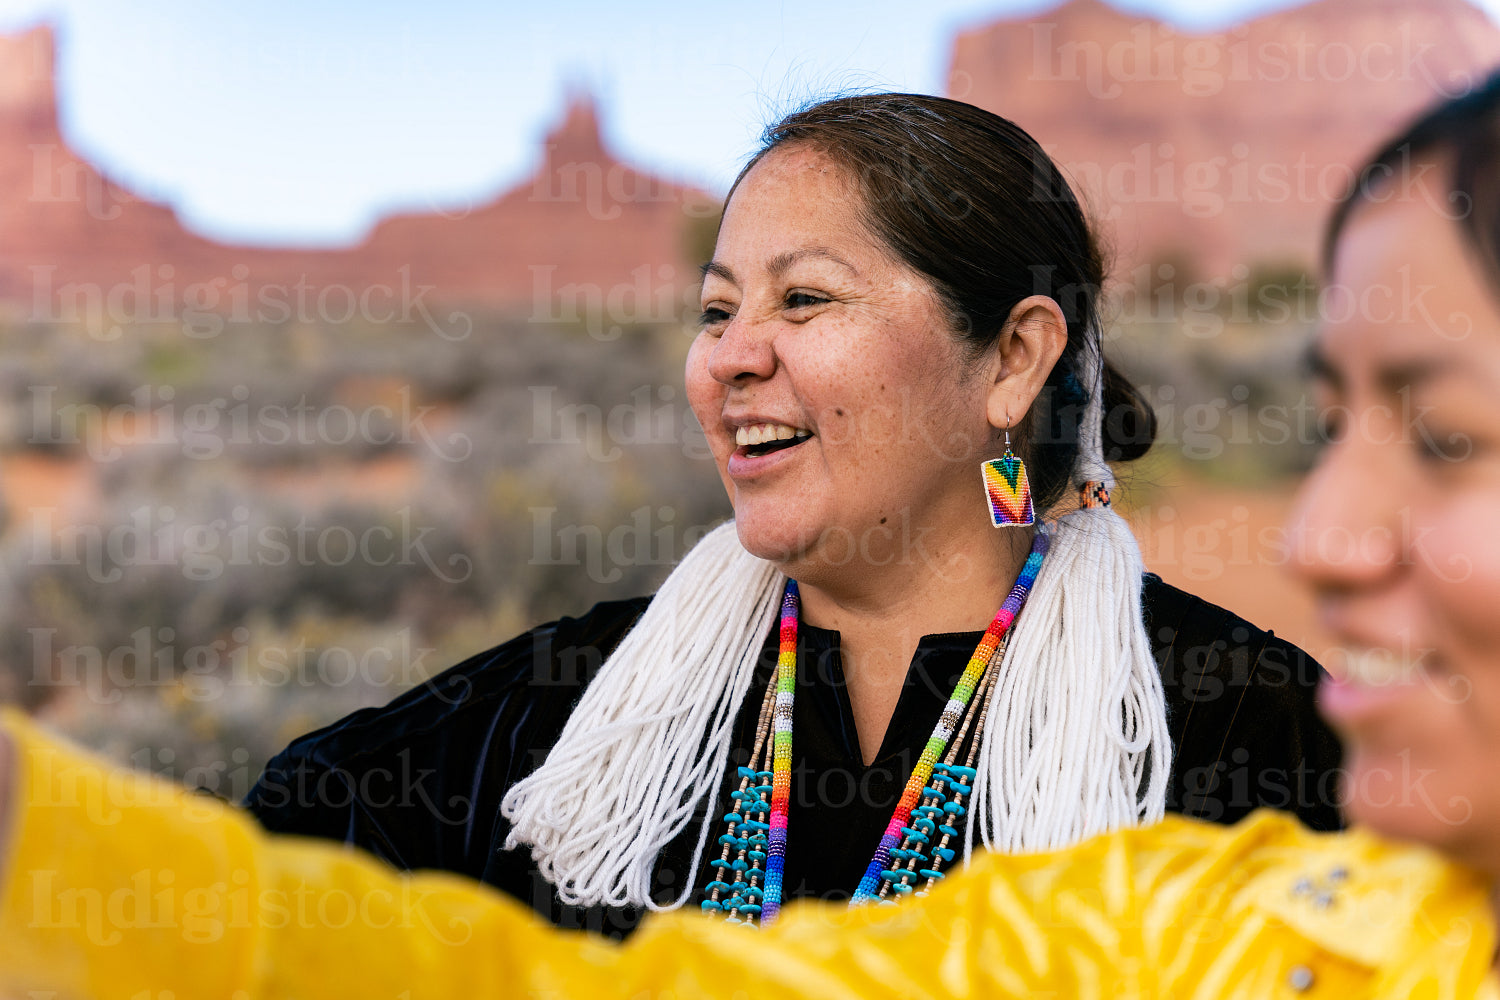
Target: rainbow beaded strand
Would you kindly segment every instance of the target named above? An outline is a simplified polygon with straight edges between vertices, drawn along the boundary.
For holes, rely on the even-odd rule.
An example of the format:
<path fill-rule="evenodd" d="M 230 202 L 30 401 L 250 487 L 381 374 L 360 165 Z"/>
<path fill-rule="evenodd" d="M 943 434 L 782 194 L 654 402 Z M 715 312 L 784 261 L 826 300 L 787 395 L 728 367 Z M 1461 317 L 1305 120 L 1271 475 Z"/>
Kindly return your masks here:
<path fill-rule="evenodd" d="M 1028 596 L 1047 552 L 1050 536 L 1039 530 L 1014 587 L 996 614 L 962 674 L 909 779 L 888 826 L 851 900 L 851 904 L 877 899 L 894 854 L 914 854 L 898 845 L 927 841 L 933 821 L 927 813 L 911 828 L 913 808 L 920 802 L 930 802 L 932 813 L 944 808 L 936 803 L 947 798 L 942 786 L 949 784 L 957 804 L 974 778 L 974 768 L 945 762 L 938 765 L 961 721 L 967 731 L 970 702 L 986 676 L 986 671 Z M 763 890 L 759 906 L 735 906 L 743 889 L 714 881 L 709 889 L 736 891 L 730 902 L 721 904 L 713 891 L 703 909 L 727 909 L 768 926 L 779 914 L 783 893 L 792 751 L 792 712 L 795 689 L 800 596 L 796 581 L 788 580 L 783 598 L 779 632 L 779 650 L 772 708 L 771 781 Z M 954 851 L 947 849 L 950 827 L 945 824 L 942 844 L 927 869 L 911 871 L 929 880 L 940 878 L 938 858 L 950 860 Z M 735 822 L 745 823 L 740 815 L 725 815 L 731 826 L 725 841 L 737 847 Z M 747 782 L 765 773 L 743 768 L 742 792 Z M 899 892 L 912 891 L 903 872 L 898 884 L 890 885 Z M 963 813 L 961 804 L 945 810 L 956 818 Z M 904 861 L 908 870 L 916 868 L 916 856 Z M 977 748 L 977 742 L 968 752 L 969 764 Z M 753 887 L 755 873 L 752 869 L 748 882 Z M 934 769 L 943 772 L 934 780 Z"/>
<path fill-rule="evenodd" d="M 887 892 L 925 894 L 934 883 L 944 878 L 943 866 L 956 858 L 956 851 L 948 845 L 960 835 L 955 825 L 968 812 L 962 800 L 972 791 L 972 781 L 978 774 L 974 766 L 991 699 L 998 685 L 994 682 L 998 670 L 986 669 L 958 734 L 950 744 L 944 760 L 934 764 L 932 779 L 922 793 L 923 805 L 913 808 L 910 827 L 903 827 L 904 838 L 901 848 L 892 850 L 893 868 L 881 873 L 880 900 L 885 905 L 891 905 Z M 975 736 L 968 745 L 966 758 L 962 764 L 956 762 L 957 753 L 972 725 Z M 1002 639 L 990 663 L 997 664 L 1003 655 L 1006 639 Z M 917 879 L 925 880 L 920 887 L 914 884 Z"/>
<path fill-rule="evenodd" d="M 760 916 L 762 926 L 766 926 L 776 918 L 781 906 L 786 846 L 792 746 L 792 712 L 796 678 L 797 638 L 800 607 L 798 583 L 789 579 L 785 589 L 781 612 L 776 692 L 773 713 L 772 768 L 772 788 L 765 881 Z"/>
<path fill-rule="evenodd" d="M 883 872 L 890 867 L 891 851 L 901 845 L 904 829 L 908 828 L 912 809 L 917 805 L 932 776 L 934 764 L 940 759 L 973 694 L 979 680 L 1001 640 L 1013 622 L 1038 574 L 1047 550 L 1049 538 L 1045 532 L 1038 531 L 1016 583 L 994 618 L 966 667 L 911 775 L 886 830 L 851 900 L 852 905 L 876 899 Z"/>

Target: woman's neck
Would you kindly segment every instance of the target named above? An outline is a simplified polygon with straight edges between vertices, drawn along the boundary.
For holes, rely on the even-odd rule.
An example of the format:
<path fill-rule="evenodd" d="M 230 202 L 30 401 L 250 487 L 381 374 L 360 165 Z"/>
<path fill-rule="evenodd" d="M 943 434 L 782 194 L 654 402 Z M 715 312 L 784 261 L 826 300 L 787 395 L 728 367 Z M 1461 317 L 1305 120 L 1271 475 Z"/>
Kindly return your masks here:
<path fill-rule="evenodd" d="M 986 537 L 985 544 L 950 547 L 950 551 L 899 564 L 868 566 L 799 582 L 804 622 L 840 632 L 844 677 L 865 764 L 875 760 L 899 698 L 914 654 L 923 635 L 986 629 L 1014 583 L 1029 551 L 1032 535 L 1027 531 L 1009 529 Z"/>

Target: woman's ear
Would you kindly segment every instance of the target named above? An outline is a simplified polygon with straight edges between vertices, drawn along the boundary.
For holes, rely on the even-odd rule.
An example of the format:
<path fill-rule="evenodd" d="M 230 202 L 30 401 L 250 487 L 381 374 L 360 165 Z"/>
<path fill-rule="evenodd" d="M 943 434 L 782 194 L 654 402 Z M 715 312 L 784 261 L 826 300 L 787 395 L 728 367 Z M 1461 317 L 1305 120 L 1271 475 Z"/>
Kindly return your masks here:
<path fill-rule="evenodd" d="M 991 369 L 991 379 L 986 411 L 990 424 L 997 428 L 1007 428 L 1019 421 L 1032 405 L 1064 350 L 1067 342 L 1067 322 L 1055 300 L 1047 296 L 1033 295 L 1022 300 L 1013 307 L 996 342 Z"/>

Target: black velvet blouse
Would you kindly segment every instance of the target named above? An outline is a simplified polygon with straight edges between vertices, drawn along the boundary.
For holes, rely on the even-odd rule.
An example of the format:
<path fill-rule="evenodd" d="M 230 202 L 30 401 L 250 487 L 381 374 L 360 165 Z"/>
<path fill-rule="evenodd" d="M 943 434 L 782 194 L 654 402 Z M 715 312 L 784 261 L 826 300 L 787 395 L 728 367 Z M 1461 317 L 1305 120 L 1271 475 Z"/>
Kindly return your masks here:
<path fill-rule="evenodd" d="M 527 902 L 555 923 L 624 937 L 641 917 L 635 909 L 565 907 L 532 864 L 527 848 L 503 849 L 509 825 L 498 808 L 507 789 L 544 760 L 584 687 L 648 603 L 642 598 L 599 604 L 583 616 L 549 623 L 463 662 L 381 708 L 365 709 L 297 740 L 271 761 L 245 803 L 271 831 L 322 837 L 357 845 L 404 869 L 444 869 L 479 879 Z M 1174 751 L 1168 809 L 1214 822 L 1231 823 L 1259 806 L 1293 811 L 1315 829 L 1337 829 L 1338 742 L 1313 711 L 1313 694 L 1321 668 L 1300 649 L 1148 574 L 1144 598 L 1149 638 L 1162 673 Z M 872 855 L 910 772 L 981 632 L 934 635 L 922 638 L 877 758 L 865 767 L 842 674 L 838 634 L 804 624 L 800 630 L 784 898 L 848 898 Z M 738 766 L 749 757 L 763 689 L 776 665 L 777 637 L 773 628 L 736 725 L 734 748 L 706 838 L 713 856 Z M 674 900 L 691 878 L 695 906 L 708 879 L 705 866 L 692 864 L 699 826 L 692 824 L 658 857 L 656 898 Z"/>

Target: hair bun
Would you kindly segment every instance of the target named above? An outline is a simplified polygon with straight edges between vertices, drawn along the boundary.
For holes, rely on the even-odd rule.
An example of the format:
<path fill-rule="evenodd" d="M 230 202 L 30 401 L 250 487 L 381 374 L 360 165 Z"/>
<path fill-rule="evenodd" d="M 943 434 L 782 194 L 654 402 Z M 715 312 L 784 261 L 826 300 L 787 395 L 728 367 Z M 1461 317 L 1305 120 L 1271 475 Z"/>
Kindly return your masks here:
<path fill-rule="evenodd" d="M 1103 370 L 1102 439 L 1105 460 L 1111 462 L 1133 461 L 1145 455 L 1154 443 L 1157 431 L 1157 423 L 1154 411 L 1144 396 L 1112 363 L 1105 361 Z"/>

